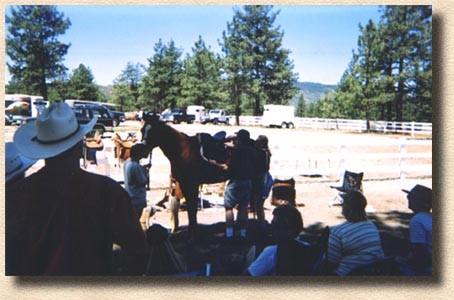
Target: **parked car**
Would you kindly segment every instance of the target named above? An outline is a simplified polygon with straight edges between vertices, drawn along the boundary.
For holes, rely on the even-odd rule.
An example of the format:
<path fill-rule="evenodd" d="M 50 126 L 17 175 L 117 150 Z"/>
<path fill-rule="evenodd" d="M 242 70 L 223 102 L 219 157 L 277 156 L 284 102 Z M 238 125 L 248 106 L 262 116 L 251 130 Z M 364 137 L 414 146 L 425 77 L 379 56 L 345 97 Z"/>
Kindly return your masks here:
<path fill-rule="evenodd" d="M 228 112 L 224 110 L 220 109 L 213 109 L 209 111 L 208 115 L 207 115 L 203 117 L 201 123 L 204 124 L 211 122 L 211 123 L 215 124 L 222 123 L 227 124 L 229 123 Z"/>
<path fill-rule="evenodd" d="M 160 117 L 161 120 L 165 122 L 173 122 L 174 120 L 174 115 L 179 114 L 181 111 L 182 110 L 178 108 L 174 108 L 172 109 L 167 109 L 163 111 Z"/>
<path fill-rule="evenodd" d="M 111 113 L 108 109 L 101 105 L 87 105 L 74 105 L 73 109 L 75 113 L 77 120 L 79 124 L 85 124 L 89 122 L 94 116 L 98 117 L 97 123 L 94 126 L 93 130 L 97 130 L 103 133 L 106 131 L 113 131 L 114 123 L 114 119 Z"/>
<path fill-rule="evenodd" d="M 123 112 L 118 111 L 114 111 L 110 110 L 110 112 L 113 118 L 113 126 L 116 127 L 120 125 L 120 123 L 125 121 L 126 120 L 125 113 Z"/>
<path fill-rule="evenodd" d="M 196 116 L 192 114 L 187 114 L 186 110 L 182 110 L 178 113 L 173 115 L 173 122 L 174 124 L 178 124 L 184 122 L 190 124 L 194 123 Z"/>

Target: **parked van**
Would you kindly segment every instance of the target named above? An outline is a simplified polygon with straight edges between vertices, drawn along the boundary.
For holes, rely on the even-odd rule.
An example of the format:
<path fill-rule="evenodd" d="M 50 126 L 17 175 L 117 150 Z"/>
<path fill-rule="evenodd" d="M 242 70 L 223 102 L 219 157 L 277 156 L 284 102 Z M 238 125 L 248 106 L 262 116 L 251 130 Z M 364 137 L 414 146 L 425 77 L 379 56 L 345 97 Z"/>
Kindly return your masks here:
<path fill-rule="evenodd" d="M 205 108 L 204 106 L 194 105 L 189 105 L 186 110 L 186 113 L 189 115 L 195 115 L 195 122 L 202 122 L 202 120 L 205 114 Z"/>
<path fill-rule="evenodd" d="M 19 94 L 5 94 L 5 115 L 7 115 L 10 120 L 12 124 L 21 125 L 25 119 L 30 118 L 36 118 L 45 108 L 49 106 L 48 102 L 40 96 L 27 95 Z"/>
<path fill-rule="evenodd" d="M 284 128 L 295 128 L 294 121 L 295 117 L 294 116 L 295 108 L 292 106 L 278 105 L 270 104 L 268 105 L 264 105 L 264 109 L 263 116 L 261 122 L 261 126 L 271 127 L 275 127 L 273 126 Z"/>

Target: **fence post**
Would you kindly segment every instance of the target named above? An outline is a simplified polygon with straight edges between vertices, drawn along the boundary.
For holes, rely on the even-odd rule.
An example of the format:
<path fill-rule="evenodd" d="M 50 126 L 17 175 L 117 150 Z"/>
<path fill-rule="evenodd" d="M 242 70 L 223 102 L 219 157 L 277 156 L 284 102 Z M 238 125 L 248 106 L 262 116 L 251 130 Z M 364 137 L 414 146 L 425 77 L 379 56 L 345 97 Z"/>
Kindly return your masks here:
<path fill-rule="evenodd" d="M 405 165 L 406 147 L 404 140 L 405 141 L 404 139 L 400 139 L 400 177 L 401 180 L 405 180 L 405 176 L 406 174 L 405 169 Z"/>
<path fill-rule="evenodd" d="M 343 175 L 344 170 L 345 166 L 345 154 L 346 150 L 345 149 L 345 145 L 343 144 L 341 144 L 339 154 L 340 157 L 339 162 L 338 171 L 339 181 Z"/>

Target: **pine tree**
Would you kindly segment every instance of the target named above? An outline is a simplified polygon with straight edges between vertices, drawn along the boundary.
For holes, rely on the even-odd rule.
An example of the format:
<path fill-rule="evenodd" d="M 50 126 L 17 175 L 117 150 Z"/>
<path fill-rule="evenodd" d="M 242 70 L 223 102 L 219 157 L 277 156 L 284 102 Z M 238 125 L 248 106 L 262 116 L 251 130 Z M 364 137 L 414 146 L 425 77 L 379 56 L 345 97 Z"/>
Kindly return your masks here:
<path fill-rule="evenodd" d="M 78 68 L 74 70 L 72 75 L 69 79 L 67 87 L 69 92 L 67 96 L 71 99 L 76 99 L 94 101 L 98 101 L 100 96 L 100 92 L 98 86 L 94 82 L 94 77 L 90 69 L 81 63 Z"/>
<path fill-rule="evenodd" d="M 361 33 L 358 39 L 358 48 L 353 54 L 353 58 L 336 91 L 337 108 L 342 108 L 341 115 L 350 118 L 364 118 L 369 121 L 374 119 L 402 121 L 404 120 L 431 121 L 432 85 L 431 6 L 387 6 L 381 8 L 383 14 L 377 27 L 371 20 L 365 27 L 360 25 Z"/>
<path fill-rule="evenodd" d="M 298 99 L 295 115 L 299 117 L 303 117 L 306 116 L 307 105 L 305 97 L 302 91 Z"/>
<path fill-rule="evenodd" d="M 133 64 L 132 62 L 128 62 L 124 70 L 122 70 L 121 74 L 115 79 L 113 89 L 112 99 L 114 103 L 118 104 L 121 111 L 130 110 L 137 110 L 141 108 L 139 101 L 139 88 L 143 74 L 144 65 L 138 64 Z"/>
<path fill-rule="evenodd" d="M 200 35 L 199 38 L 192 49 L 192 56 L 188 56 L 183 63 L 184 73 L 182 79 L 182 96 L 181 101 L 178 101 L 178 106 L 183 107 L 193 104 L 198 105 L 202 105 L 209 109 L 224 103 L 227 97 L 223 91 L 223 83 L 221 79 L 221 59 L 205 45 L 205 43 Z"/>
<path fill-rule="evenodd" d="M 254 115 L 260 115 L 263 104 L 270 103 L 286 104 L 297 92 L 295 85 L 297 80 L 296 75 L 292 71 L 293 65 L 288 56 L 290 51 L 282 48 L 283 33 L 280 32 L 280 28 L 273 25 L 279 12 L 272 12 L 273 6 L 253 5 L 255 6 L 244 6 L 243 11 L 235 8 L 232 22 L 227 24 L 227 32 L 223 32 L 223 51 L 226 57 L 227 72 L 232 96 L 236 104 L 236 114 L 239 115 L 242 100 L 245 92 L 252 98 Z"/>
<path fill-rule="evenodd" d="M 15 91 L 20 93 L 39 95 L 47 99 L 48 95 L 47 87 L 49 83 L 63 75 L 67 70 L 63 63 L 64 56 L 66 55 L 70 44 L 64 44 L 58 41 L 57 37 L 65 33 L 71 24 L 69 19 L 64 17 L 63 13 L 58 12 L 56 6 L 34 5 L 11 6 L 11 13 L 6 15 L 7 32 L 6 41 L 6 53 L 12 61 L 6 64 L 13 80 L 21 90 Z"/>
<path fill-rule="evenodd" d="M 181 87 L 182 63 L 180 58 L 182 54 L 182 50 L 176 47 L 174 42 L 172 40 L 166 45 L 163 44 L 161 39 L 159 39 L 158 43 L 155 44 L 153 57 L 148 59 L 149 63 L 149 66 L 146 73 L 143 78 L 139 90 L 139 98 L 142 108 L 159 112 L 168 107 L 172 108 L 176 107 L 178 99 L 181 95 Z"/>
<path fill-rule="evenodd" d="M 431 68 L 432 64 L 431 61 L 432 49 L 431 45 L 432 11 L 431 6 L 386 6 L 381 8 L 383 15 L 381 21 L 384 25 L 382 34 L 387 37 L 387 41 L 389 44 L 389 52 L 385 54 L 391 56 L 392 60 L 392 76 L 395 88 L 394 99 L 395 120 L 399 122 L 403 120 L 404 104 L 416 99 L 421 100 L 428 104 L 431 112 L 431 91 L 432 83 Z"/>

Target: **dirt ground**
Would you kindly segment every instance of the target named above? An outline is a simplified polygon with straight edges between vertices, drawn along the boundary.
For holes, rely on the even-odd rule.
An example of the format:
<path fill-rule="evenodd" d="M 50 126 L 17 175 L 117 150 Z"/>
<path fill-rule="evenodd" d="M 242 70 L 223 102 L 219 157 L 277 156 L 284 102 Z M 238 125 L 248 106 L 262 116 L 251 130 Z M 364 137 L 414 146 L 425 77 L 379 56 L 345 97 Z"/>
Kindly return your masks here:
<path fill-rule="evenodd" d="M 368 217 L 379 227 L 385 254 L 391 256 L 405 255 L 408 250 L 408 223 L 411 216 L 402 188 L 409 189 L 416 184 L 422 184 L 432 188 L 432 146 L 431 139 L 426 137 L 418 138 L 405 136 L 364 134 L 321 131 L 266 129 L 258 127 L 250 127 L 251 137 L 255 138 L 260 133 L 268 136 L 272 153 L 271 174 L 282 177 L 293 177 L 296 182 L 296 200 L 297 206 L 303 217 L 304 227 L 303 236 L 309 241 L 314 240 L 325 226 L 332 226 L 343 222 L 339 206 L 330 206 L 336 194 L 330 185 L 339 185 L 338 166 L 354 171 L 364 171 L 363 189 L 368 202 Z M 237 275 L 244 266 L 246 253 L 251 245 L 256 245 L 256 256 L 267 245 L 271 243 L 270 231 L 265 239 L 257 239 L 254 214 L 249 215 L 248 239 L 246 241 L 226 243 L 224 239 L 225 221 L 223 198 L 217 195 L 220 184 L 205 186 L 202 196 L 210 205 L 198 211 L 199 237 L 195 244 L 189 245 L 187 231 L 187 211 L 180 210 L 180 230 L 170 236 L 171 244 L 186 260 L 189 272 L 204 272 L 207 263 L 211 265 L 211 275 Z M 159 149 L 155 149 L 153 153 L 150 184 L 151 188 L 147 193 L 148 205 L 155 205 L 163 198 L 168 181 L 170 171 L 169 162 Z M 123 179 L 121 166 L 117 166 L 112 154 L 113 147 L 111 139 L 107 136 L 103 139 L 104 151 L 97 153 L 98 165 L 88 165 L 87 170 L 93 172 L 109 176 L 119 181 Z M 414 151 L 425 154 L 416 159 L 406 161 L 407 165 L 426 165 L 413 172 L 406 172 L 405 176 L 401 176 L 393 167 L 398 163 L 392 153 L 400 152 L 399 140 L 421 140 L 420 144 L 407 146 L 406 152 Z M 197 132 L 215 133 L 223 129 L 229 134 L 236 132 L 240 127 L 232 126 L 196 125 L 175 125 L 177 129 L 191 135 Z M 152 218 L 154 222 L 170 228 L 170 213 L 167 208 L 157 207 L 158 211 Z M 140 123 L 129 121 L 116 128 L 117 132 L 123 133 L 140 131 Z M 271 222 L 273 207 L 269 197 L 265 202 L 266 221 Z M 345 163 L 340 166 L 339 151 L 345 151 L 340 145 L 345 145 L 349 154 Z M 7 126 L 5 133 L 5 141 L 11 141 L 16 128 Z M 27 174 L 35 172 L 44 164 L 40 160 Z M 374 152 L 378 157 L 369 159 Z"/>

